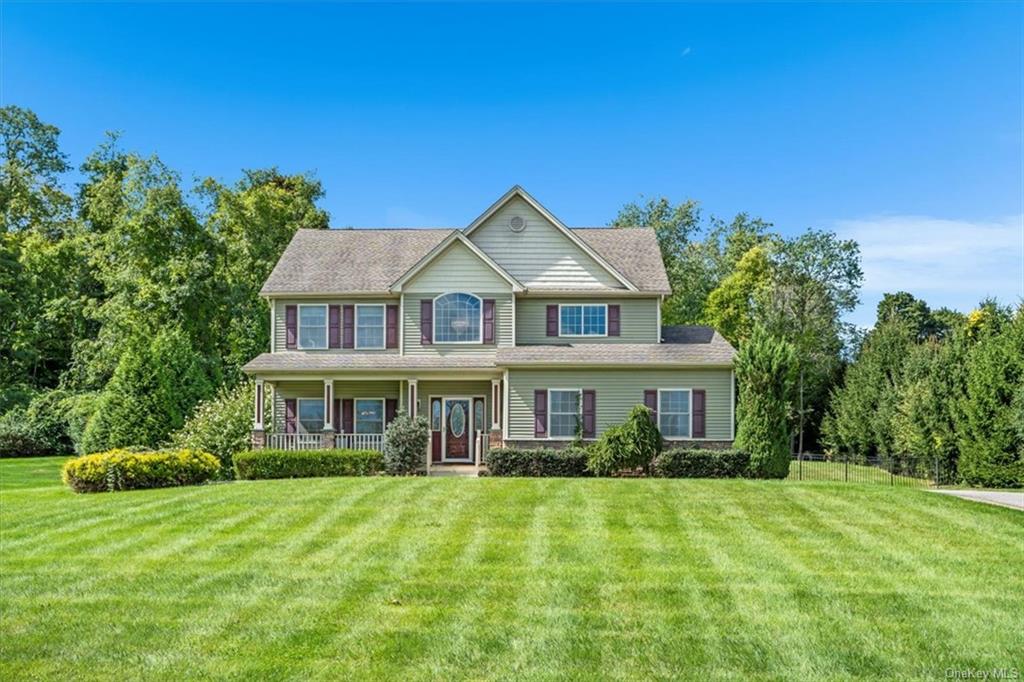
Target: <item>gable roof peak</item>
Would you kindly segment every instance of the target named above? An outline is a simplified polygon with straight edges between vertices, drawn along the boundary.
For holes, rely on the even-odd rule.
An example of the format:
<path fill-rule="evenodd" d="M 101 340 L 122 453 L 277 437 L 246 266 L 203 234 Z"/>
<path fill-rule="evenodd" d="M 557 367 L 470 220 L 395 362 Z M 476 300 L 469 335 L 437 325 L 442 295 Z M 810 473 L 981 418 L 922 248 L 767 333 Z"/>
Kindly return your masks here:
<path fill-rule="evenodd" d="M 515 184 L 462 231 L 467 237 L 485 222 L 514 197 L 518 197 L 525 201 L 571 241 L 600 265 L 606 271 L 629 290 L 638 291 L 638 287 L 634 284 L 604 258 L 581 239 L 560 220 L 544 206 L 527 192 L 521 185 Z"/>

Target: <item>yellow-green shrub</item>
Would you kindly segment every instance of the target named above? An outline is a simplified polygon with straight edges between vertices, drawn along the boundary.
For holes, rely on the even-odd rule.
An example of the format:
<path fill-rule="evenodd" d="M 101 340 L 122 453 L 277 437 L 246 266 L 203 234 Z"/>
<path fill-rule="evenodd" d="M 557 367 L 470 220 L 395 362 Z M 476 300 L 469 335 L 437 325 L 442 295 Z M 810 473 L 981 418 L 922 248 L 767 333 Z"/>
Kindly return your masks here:
<path fill-rule="evenodd" d="M 220 461 L 211 454 L 196 450 L 183 449 L 154 452 L 133 452 L 123 449 L 114 449 L 109 451 L 75 458 L 66 462 L 62 470 L 62 479 L 74 492 L 97 492 L 178 486 L 199 484 L 216 477 L 220 469 Z"/>

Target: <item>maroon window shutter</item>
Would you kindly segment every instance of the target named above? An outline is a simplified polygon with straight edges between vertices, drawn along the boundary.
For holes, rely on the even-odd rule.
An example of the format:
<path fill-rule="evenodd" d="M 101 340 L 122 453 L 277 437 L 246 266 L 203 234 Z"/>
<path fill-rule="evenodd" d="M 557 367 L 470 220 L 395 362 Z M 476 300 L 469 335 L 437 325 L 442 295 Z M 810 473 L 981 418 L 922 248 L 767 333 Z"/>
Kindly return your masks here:
<path fill-rule="evenodd" d="M 558 319 L 559 309 L 558 305 L 548 305 L 546 309 L 546 335 L 549 337 L 557 337 L 558 335 L 559 320 Z"/>
<path fill-rule="evenodd" d="M 297 346 L 297 305 L 288 305 L 285 308 L 286 344 L 286 349 L 295 349 Z"/>
<path fill-rule="evenodd" d="M 386 348 L 399 348 L 398 327 L 399 305 L 387 305 L 386 312 Z"/>
<path fill-rule="evenodd" d="M 336 432 L 342 429 L 341 423 L 341 399 L 335 398 L 333 401 L 333 413 L 332 424 Z"/>
<path fill-rule="evenodd" d="M 653 422 L 657 425 L 658 421 L 657 417 L 658 401 L 658 394 L 656 389 L 644 390 L 644 403 L 652 412 L 652 416 Z"/>
<path fill-rule="evenodd" d="M 296 433 L 296 419 L 297 403 L 296 399 L 291 398 L 284 400 L 285 408 L 285 433 Z"/>
<path fill-rule="evenodd" d="M 495 342 L 494 333 L 494 317 L 495 299 L 485 299 L 483 302 L 483 344 L 491 344 Z"/>
<path fill-rule="evenodd" d="M 420 322 L 421 332 L 421 345 L 431 345 L 433 337 L 433 326 L 432 322 L 433 312 L 433 300 L 421 300 Z"/>
<path fill-rule="evenodd" d="M 354 348 L 354 320 L 355 312 L 354 305 L 345 305 L 343 308 L 343 340 L 342 347 L 347 349 Z"/>
<path fill-rule="evenodd" d="M 534 399 L 535 437 L 539 438 L 543 438 L 547 436 L 547 394 L 546 390 L 535 390 Z"/>
<path fill-rule="evenodd" d="M 607 330 L 608 336 L 620 336 L 620 305 L 609 305 L 608 308 Z"/>
<path fill-rule="evenodd" d="M 693 430 L 692 438 L 705 438 L 705 416 L 706 392 L 702 389 L 694 389 L 692 392 L 693 405 L 692 406 Z"/>
<path fill-rule="evenodd" d="M 584 438 L 594 438 L 596 433 L 596 392 L 592 389 L 586 389 L 582 391 L 582 430 Z"/>
<path fill-rule="evenodd" d="M 354 429 L 354 400 L 350 398 L 342 399 L 342 417 L 341 421 L 342 425 L 342 430 L 346 433 L 352 433 Z"/>
<path fill-rule="evenodd" d="M 336 305 L 329 305 L 329 348 L 337 348 L 341 347 L 340 323 L 340 306 Z"/>
<path fill-rule="evenodd" d="M 398 407 L 398 400 L 389 398 L 385 400 L 385 425 L 389 424 L 396 418 Z"/>

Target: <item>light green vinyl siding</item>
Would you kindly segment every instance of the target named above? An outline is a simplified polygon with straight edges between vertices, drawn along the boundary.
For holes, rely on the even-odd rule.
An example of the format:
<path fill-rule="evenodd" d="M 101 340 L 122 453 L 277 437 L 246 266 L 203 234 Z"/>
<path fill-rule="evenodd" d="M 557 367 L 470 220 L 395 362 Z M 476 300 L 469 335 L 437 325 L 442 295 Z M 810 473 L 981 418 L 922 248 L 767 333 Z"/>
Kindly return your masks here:
<path fill-rule="evenodd" d="M 706 440 L 731 440 L 731 372 L 727 369 L 630 369 L 541 370 L 509 369 L 508 404 L 509 420 L 507 440 L 534 440 L 534 391 L 539 389 L 562 388 L 595 389 L 596 425 L 598 436 L 608 427 L 622 423 L 634 405 L 643 404 L 645 389 L 686 388 L 704 389 L 706 393 Z"/>
<path fill-rule="evenodd" d="M 518 345 L 580 343 L 658 343 L 658 319 L 659 311 L 657 298 L 610 298 L 598 297 L 585 299 L 529 298 L 522 298 L 517 299 L 516 324 L 516 340 Z M 620 337 L 572 337 L 568 338 L 550 337 L 546 336 L 546 309 L 548 305 L 567 304 L 589 304 L 587 303 L 616 304 L 620 306 Z"/>
<path fill-rule="evenodd" d="M 273 389 L 273 425 L 276 432 L 284 432 L 285 413 L 284 408 L 284 400 L 288 398 L 316 398 L 323 399 L 324 385 L 322 379 L 312 381 L 285 381 L 277 382 Z M 333 385 L 335 398 L 399 398 L 401 390 L 399 380 L 379 381 L 370 380 L 350 381 L 335 380 Z"/>
<path fill-rule="evenodd" d="M 468 398 L 483 397 L 485 401 L 485 422 L 482 426 L 474 424 L 474 431 L 479 430 L 489 432 L 491 425 L 491 398 L 491 381 L 447 381 L 423 380 L 418 382 L 417 391 L 419 402 L 419 413 L 430 419 L 430 397 L 464 397 Z"/>
<path fill-rule="evenodd" d="M 274 299 L 275 315 L 274 322 L 275 352 L 283 352 L 287 350 L 286 323 L 286 306 L 291 305 L 357 305 L 370 304 L 399 305 L 399 298 L 362 299 L 356 300 L 340 298 L 323 299 Z M 395 354 L 399 352 L 397 348 L 387 349 L 330 348 L 317 350 L 301 350 L 313 354 L 374 353 L 388 353 Z"/>
<path fill-rule="evenodd" d="M 433 344 L 425 346 L 421 344 L 421 327 L 420 322 L 421 300 L 432 300 L 442 292 L 407 294 L 404 301 L 404 351 L 406 355 L 462 356 L 469 355 L 489 357 L 493 359 L 496 346 L 512 346 L 513 301 L 511 293 L 499 294 L 486 294 L 454 286 L 453 291 L 463 291 L 495 300 L 495 344 Z"/>
<path fill-rule="evenodd" d="M 621 289 L 625 288 L 620 282 L 560 230 L 520 197 L 514 197 L 468 236 L 479 248 L 527 287 L 572 289 L 585 288 L 602 288 Z M 515 215 L 525 218 L 526 226 L 521 232 L 513 232 L 508 225 L 509 218 Z"/>
<path fill-rule="evenodd" d="M 431 261 L 410 281 L 402 288 L 408 292 L 468 291 L 476 294 L 511 291 L 511 284 L 464 244 L 456 241 Z"/>

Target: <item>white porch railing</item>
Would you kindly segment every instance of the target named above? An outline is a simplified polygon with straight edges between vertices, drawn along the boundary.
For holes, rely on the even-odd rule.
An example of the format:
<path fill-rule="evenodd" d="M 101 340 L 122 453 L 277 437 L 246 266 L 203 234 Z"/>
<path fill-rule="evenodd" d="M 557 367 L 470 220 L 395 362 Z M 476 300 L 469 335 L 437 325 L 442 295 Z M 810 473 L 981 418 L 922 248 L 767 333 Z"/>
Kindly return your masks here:
<path fill-rule="evenodd" d="M 384 434 L 361 434 L 339 433 L 335 435 L 335 447 L 342 449 L 351 449 L 383 451 L 384 438 Z"/>
<path fill-rule="evenodd" d="M 275 433 L 267 435 L 267 447 L 272 449 L 295 450 L 317 450 L 323 448 L 324 438 L 322 434 L 316 433 Z M 334 435 L 334 447 L 340 449 L 363 449 L 383 451 L 384 434 L 361 434 L 339 433 Z"/>
<path fill-rule="evenodd" d="M 313 450 L 322 448 L 322 438 L 321 434 L 315 433 L 310 434 L 306 433 L 275 433 L 267 435 L 267 447 L 272 449 L 293 450 Z"/>

